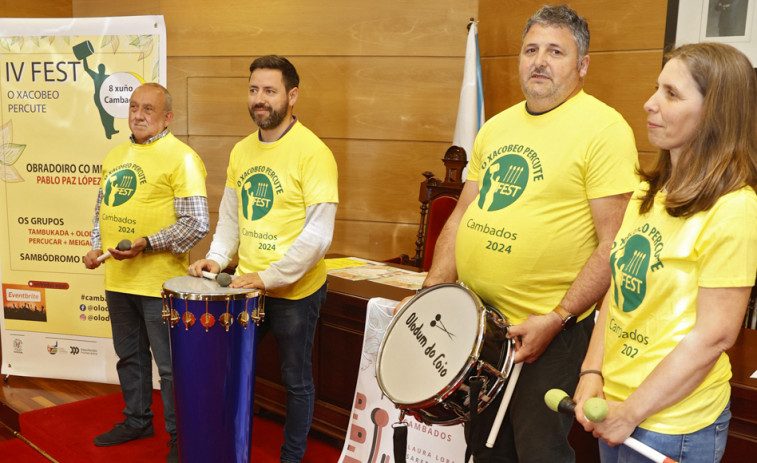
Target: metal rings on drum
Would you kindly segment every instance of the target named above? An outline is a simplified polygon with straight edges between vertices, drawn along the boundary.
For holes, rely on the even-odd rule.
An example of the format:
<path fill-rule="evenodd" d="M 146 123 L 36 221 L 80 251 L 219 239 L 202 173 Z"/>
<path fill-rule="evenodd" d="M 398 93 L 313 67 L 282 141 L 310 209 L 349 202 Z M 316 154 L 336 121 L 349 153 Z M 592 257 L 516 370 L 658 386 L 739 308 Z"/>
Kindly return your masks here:
<path fill-rule="evenodd" d="M 254 289 L 221 287 L 216 281 L 190 276 L 181 276 L 169 280 L 164 283 L 162 291 L 163 310 L 162 314 L 164 322 L 169 322 L 172 328 L 179 323 L 183 323 L 186 330 L 190 329 L 197 320 L 196 314 L 190 310 L 190 301 L 194 301 L 191 306 L 196 307 L 198 302 L 204 302 L 204 313 L 199 316 L 200 323 L 207 331 L 215 325 L 216 317 L 210 312 L 210 304 L 215 305 L 219 302 L 225 302 L 226 310 L 218 315 L 218 323 L 228 331 L 235 319 L 245 330 L 250 322 L 257 324 L 264 319 L 264 295 L 258 290 Z M 235 301 L 244 301 L 244 309 L 235 316 L 230 309 L 230 304 Z M 184 301 L 183 308 L 178 304 L 173 304 L 176 299 Z M 183 314 L 178 312 L 183 309 Z"/>

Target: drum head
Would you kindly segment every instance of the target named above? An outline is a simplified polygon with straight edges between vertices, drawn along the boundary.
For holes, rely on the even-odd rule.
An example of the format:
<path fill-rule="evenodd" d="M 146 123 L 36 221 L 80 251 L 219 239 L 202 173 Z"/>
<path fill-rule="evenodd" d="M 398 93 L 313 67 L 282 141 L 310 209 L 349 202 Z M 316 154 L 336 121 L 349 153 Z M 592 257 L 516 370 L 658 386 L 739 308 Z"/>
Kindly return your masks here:
<path fill-rule="evenodd" d="M 258 290 L 246 288 L 235 288 L 221 287 L 216 281 L 200 277 L 196 277 L 187 275 L 173 278 L 167 281 L 163 285 L 163 295 L 181 299 L 196 300 L 228 300 L 243 299 L 255 297 L 259 294 Z"/>
<path fill-rule="evenodd" d="M 478 299 L 473 293 L 458 285 L 445 284 L 432 287 L 418 294 L 405 305 L 395 317 L 385 333 L 377 361 L 377 379 L 382 390 L 388 398 L 398 405 L 412 405 L 424 402 L 444 392 L 457 381 L 456 377 L 467 364 L 480 343 L 480 334 L 483 317 L 483 310 Z"/>

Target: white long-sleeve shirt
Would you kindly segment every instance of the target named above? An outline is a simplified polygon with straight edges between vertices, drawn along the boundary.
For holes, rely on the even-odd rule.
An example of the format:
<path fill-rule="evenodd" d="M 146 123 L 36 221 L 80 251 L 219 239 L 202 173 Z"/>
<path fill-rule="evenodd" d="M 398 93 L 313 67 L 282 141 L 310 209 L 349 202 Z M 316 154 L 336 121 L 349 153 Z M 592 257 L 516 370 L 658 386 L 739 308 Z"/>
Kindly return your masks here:
<path fill-rule="evenodd" d="M 331 244 L 337 207 L 337 203 L 319 203 L 307 207 L 303 230 L 281 259 L 273 263 L 266 269 L 258 273 L 266 288 L 271 289 L 282 287 L 296 282 L 324 256 Z M 238 198 L 234 189 L 226 187 L 221 201 L 217 226 L 210 249 L 206 255 L 207 259 L 215 261 L 223 269 L 230 263 L 239 246 Z"/>

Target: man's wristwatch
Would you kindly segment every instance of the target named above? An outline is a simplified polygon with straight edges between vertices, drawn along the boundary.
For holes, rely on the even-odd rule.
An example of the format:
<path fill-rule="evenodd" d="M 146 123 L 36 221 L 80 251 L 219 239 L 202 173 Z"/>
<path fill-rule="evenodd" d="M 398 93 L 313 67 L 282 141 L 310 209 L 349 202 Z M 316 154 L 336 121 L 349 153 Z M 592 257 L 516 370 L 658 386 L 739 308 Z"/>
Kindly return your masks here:
<path fill-rule="evenodd" d="M 148 237 L 146 235 L 144 238 L 146 242 L 146 246 L 143 251 L 145 253 L 153 252 L 152 251 L 152 247 Z"/>
<path fill-rule="evenodd" d="M 562 322 L 562 330 L 566 330 L 572 328 L 576 323 L 577 319 L 576 315 L 573 314 L 563 307 L 558 304 L 553 311 L 559 316 Z"/>

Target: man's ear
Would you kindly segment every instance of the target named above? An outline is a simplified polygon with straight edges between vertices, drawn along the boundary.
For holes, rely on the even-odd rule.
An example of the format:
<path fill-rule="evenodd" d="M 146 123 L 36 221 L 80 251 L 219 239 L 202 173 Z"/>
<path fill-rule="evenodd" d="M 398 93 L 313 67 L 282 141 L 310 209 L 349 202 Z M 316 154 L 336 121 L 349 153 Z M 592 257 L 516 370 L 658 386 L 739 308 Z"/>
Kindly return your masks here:
<path fill-rule="evenodd" d="M 589 55 L 588 54 L 583 57 L 579 63 L 579 76 L 582 80 L 586 75 L 589 67 L 590 59 Z"/>

